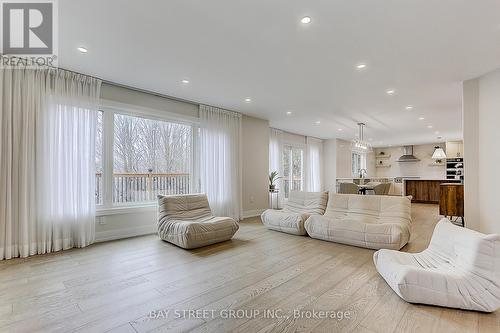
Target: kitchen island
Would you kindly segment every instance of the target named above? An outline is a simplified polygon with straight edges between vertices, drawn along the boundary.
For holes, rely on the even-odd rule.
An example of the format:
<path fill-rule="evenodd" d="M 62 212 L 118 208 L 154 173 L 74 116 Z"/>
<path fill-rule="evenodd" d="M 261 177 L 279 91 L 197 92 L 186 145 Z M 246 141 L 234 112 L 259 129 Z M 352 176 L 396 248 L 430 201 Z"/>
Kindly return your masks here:
<path fill-rule="evenodd" d="M 412 196 L 412 202 L 419 203 L 429 203 L 438 204 L 440 201 L 440 185 L 443 183 L 456 183 L 460 184 L 462 182 L 460 180 L 440 179 L 404 179 L 404 190 L 406 196 Z"/>

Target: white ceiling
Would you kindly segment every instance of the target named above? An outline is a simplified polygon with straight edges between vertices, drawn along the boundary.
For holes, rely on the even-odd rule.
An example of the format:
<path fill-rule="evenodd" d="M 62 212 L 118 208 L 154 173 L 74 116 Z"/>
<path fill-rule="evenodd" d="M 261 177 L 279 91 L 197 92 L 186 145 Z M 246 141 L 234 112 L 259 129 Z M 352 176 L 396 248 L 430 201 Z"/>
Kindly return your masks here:
<path fill-rule="evenodd" d="M 478 76 L 500 66 L 500 1 L 496 0 L 328 0 L 209 0 L 128 1 L 118 0 L 72 0 L 59 2 L 59 63 L 61 67 L 100 77 L 107 80 L 176 97 L 222 107 L 269 120 L 271 126 L 298 133 L 325 138 L 337 137 L 351 139 L 356 132 L 356 122 L 362 121 L 367 123 L 366 136 L 377 146 L 396 144 L 436 142 L 437 130 L 444 140 L 461 138 L 461 81 Z M 356 71 L 355 64 L 366 61 L 368 68 L 363 71 Z M 298 22 L 305 15 L 312 17 L 312 23 L 305 25 Z M 90 51 L 85 55 L 77 51 L 77 46 L 85 46 Z M 395 96 L 386 96 L 385 91 L 390 88 L 397 90 Z M 414 105 L 413 111 L 404 110 L 406 105 Z M 181 79 L 190 79 L 190 84 L 182 84 Z M 243 102 L 246 97 L 253 99 L 251 103 Z"/>

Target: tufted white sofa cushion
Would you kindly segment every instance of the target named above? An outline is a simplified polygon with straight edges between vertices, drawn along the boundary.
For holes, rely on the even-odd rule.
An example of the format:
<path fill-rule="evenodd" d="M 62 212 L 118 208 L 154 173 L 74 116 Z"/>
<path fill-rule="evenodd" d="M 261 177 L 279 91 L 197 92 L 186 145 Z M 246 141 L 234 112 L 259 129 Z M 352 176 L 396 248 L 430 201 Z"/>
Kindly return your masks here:
<path fill-rule="evenodd" d="M 311 216 L 305 223 L 305 228 L 308 234 L 314 238 L 373 249 L 400 249 L 409 241 L 411 230 L 411 201 L 406 197 L 385 196 L 369 195 L 371 196 L 348 194 L 334 194 L 330 196 L 324 216 Z"/>
<path fill-rule="evenodd" d="M 500 243 L 499 236 L 495 234 L 487 235 L 454 225 L 448 219 L 442 219 L 435 228 L 429 247 L 421 253 L 407 253 L 388 250 L 379 250 L 374 255 L 374 260 L 377 270 L 390 286 L 400 297 L 409 302 L 435 305 L 488 312 L 493 312 L 500 308 Z"/>
<path fill-rule="evenodd" d="M 304 222 L 310 216 L 316 214 L 323 214 L 327 205 L 328 197 L 328 192 L 305 192 L 293 191 L 290 192 L 288 201 L 282 210 L 278 210 L 268 209 L 261 215 L 261 219 L 264 225 L 269 229 L 297 235 L 305 235 Z"/>

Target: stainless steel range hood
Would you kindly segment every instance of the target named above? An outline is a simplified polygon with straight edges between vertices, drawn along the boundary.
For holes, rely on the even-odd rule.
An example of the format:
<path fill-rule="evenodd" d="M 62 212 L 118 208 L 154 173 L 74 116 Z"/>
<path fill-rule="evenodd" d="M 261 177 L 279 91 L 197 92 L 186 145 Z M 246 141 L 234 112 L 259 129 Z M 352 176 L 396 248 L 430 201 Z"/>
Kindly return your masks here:
<path fill-rule="evenodd" d="M 404 146 L 403 149 L 403 155 L 396 161 L 399 162 L 417 162 L 421 160 L 419 159 L 413 155 L 413 146 Z"/>

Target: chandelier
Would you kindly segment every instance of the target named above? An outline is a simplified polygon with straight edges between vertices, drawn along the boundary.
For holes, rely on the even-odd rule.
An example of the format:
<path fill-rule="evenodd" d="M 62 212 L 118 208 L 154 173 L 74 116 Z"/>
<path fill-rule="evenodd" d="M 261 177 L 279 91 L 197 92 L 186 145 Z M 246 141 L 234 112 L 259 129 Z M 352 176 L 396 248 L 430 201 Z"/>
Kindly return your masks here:
<path fill-rule="evenodd" d="M 353 140 L 352 139 L 352 143 L 351 147 L 353 152 L 364 154 L 364 153 L 368 153 L 372 151 L 372 147 L 371 146 L 368 142 L 364 140 L 364 127 L 367 125 L 364 123 L 358 123 L 359 130 L 359 134 L 358 137 Z"/>

